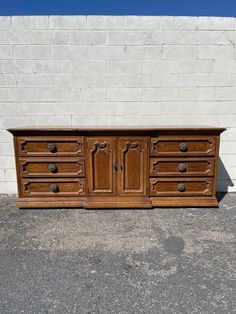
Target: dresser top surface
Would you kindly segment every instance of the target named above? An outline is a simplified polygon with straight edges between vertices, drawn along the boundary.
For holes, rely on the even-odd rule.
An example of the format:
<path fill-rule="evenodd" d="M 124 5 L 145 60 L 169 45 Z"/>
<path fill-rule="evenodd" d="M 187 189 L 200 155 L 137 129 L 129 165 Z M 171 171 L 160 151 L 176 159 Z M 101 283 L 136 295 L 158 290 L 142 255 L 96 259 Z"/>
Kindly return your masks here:
<path fill-rule="evenodd" d="M 6 130 L 12 133 L 36 131 L 39 132 L 61 132 L 59 131 L 68 132 L 76 132 L 80 131 L 85 132 L 108 131 L 106 132 L 113 131 L 111 132 L 118 131 L 128 131 L 135 132 L 142 131 L 140 132 L 157 131 L 197 131 L 211 131 L 220 133 L 226 130 L 226 128 L 221 127 L 190 125 L 183 126 L 179 125 L 179 126 L 132 126 L 134 127 L 122 126 L 113 127 L 107 126 L 100 126 L 96 127 L 91 126 L 85 127 L 87 126 L 77 127 L 49 127 L 51 126 L 35 127 L 31 126 L 23 127 L 10 128 Z"/>

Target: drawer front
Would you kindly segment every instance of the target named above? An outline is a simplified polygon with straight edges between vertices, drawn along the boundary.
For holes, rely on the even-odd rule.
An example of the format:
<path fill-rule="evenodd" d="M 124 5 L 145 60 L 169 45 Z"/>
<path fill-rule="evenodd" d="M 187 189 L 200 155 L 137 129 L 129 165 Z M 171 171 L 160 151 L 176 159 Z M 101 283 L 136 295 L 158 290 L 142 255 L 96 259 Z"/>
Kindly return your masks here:
<path fill-rule="evenodd" d="M 21 177 L 79 177 L 85 177 L 85 163 L 84 158 L 38 158 L 32 157 L 34 158 L 20 158 L 19 163 L 20 167 L 20 171 Z"/>
<path fill-rule="evenodd" d="M 36 137 L 17 138 L 17 142 L 18 150 L 20 156 L 84 156 L 84 138 L 82 137 L 38 137 L 34 136 Z"/>
<path fill-rule="evenodd" d="M 208 196 L 212 195 L 213 179 L 211 178 L 161 178 L 155 179 L 157 178 L 150 178 L 150 195 L 153 196 Z"/>
<path fill-rule="evenodd" d="M 49 179 L 23 179 L 21 183 L 21 191 L 23 197 L 39 197 L 43 196 L 47 197 L 76 196 L 85 196 L 85 179 L 82 178 L 78 179 L 60 179 L 62 180 L 56 179 L 55 180 Z"/>
<path fill-rule="evenodd" d="M 201 177 L 208 176 L 213 176 L 214 174 L 215 162 L 214 158 L 210 158 L 206 159 L 202 158 L 150 158 L 150 176 L 154 177 L 156 176 L 160 177 L 161 176 L 165 177 L 170 176 L 170 177 L 175 176 L 185 176 L 183 177 L 192 176 L 197 176 Z"/>
<path fill-rule="evenodd" d="M 215 152 L 215 137 L 199 136 L 160 136 L 155 138 L 151 138 L 151 142 L 150 153 L 151 156 L 167 156 L 165 157 L 174 156 L 214 156 Z"/>

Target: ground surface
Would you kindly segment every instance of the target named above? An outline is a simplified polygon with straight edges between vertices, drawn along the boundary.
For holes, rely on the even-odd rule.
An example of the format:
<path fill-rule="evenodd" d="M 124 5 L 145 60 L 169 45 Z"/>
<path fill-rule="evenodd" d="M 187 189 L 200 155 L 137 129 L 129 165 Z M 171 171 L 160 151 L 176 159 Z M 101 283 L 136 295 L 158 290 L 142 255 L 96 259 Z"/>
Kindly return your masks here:
<path fill-rule="evenodd" d="M 80 209 L 38 210 L 17 210 L 14 205 L 16 197 L 0 196 L 0 313 L 57 313 L 88 313 L 146 313 L 220 313 L 236 313 L 236 253 L 235 249 L 236 229 L 236 194 L 228 194 L 221 201 L 219 209 L 182 209 L 126 210 L 101 210 L 97 211 Z"/>

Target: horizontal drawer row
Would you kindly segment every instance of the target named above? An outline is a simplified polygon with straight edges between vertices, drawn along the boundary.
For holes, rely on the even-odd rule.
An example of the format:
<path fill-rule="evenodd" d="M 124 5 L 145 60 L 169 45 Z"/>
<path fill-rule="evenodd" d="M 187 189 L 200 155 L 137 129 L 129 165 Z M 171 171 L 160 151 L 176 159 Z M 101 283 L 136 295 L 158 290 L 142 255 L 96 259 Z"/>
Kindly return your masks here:
<path fill-rule="evenodd" d="M 65 158 L 65 157 L 61 158 L 57 157 L 52 158 L 42 158 L 44 157 L 38 158 L 35 157 L 31 158 L 22 158 L 22 156 L 19 160 L 20 176 L 24 178 L 27 177 L 85 177 L 85 162 L 84 158 L 80 157 L 79 158 L 69 157 Z"/>
<path fill-rule="evenodd" d="M 22 179 L 20 189 L 21 187 L 21 195 L 24 197 L 37 197 L 43 196 L 47 197 L 56 196 L 54 197 L 63 196 L 85 196 L 85 178 L 68 178 L 66 179 Z M 213 183 L 213 178 L 154 178 L 150 178 L 150 196 L 208 196 L 212 195 Z"/>
<path fill-rule="evenodd" d="M 166 157 L 177 156 L 215 156 L 215 148 L 216 144 L 215 141 L 215 137 L 203 136 L 196 136 L 166 136 L 152 137 L 150 147 L 150 156 L 162 156 Z"/>
<path fill-rule="evenodd" d="M 33 156 L 37 157 L 44 156 L 84 156 L 85 150 L 84 137 L 70 136 L 71 137 L 61 136 L 53 136 L 41 137 L 34 136 L 30 137 L 17 137 L 17 145 L 19 156 Z M 175 156 L 215 156 L 215 137 L 201 136 L 177 136 L 160 136 L 151 138 L 150 147 L 150 155 L 154 157 L 157 156 L 164 156 L 168 157 Z"/>
<path fill-rule="evenodd" d="M 213 176 L 215 167 L 215 158 L 163 158 L 165 157 L 159 158 L 155 158 L 151 157 L 150 160 L 150 177 L 157 177 L 164 176 L 162 177 L 181 176 L 185 176 L 183 177 L 190 176 Z"/>
<path fill-rule="evenodd" d="M 67 137 L 63 136 L 43 137 L 38 137 L 33 137 L 23 137 L 25 138 L 17 137 L 17 147 L 19 156 L 63 156 L 84 156 L 84 137 L 77 137 L 73 136 Z"/>
<path fill-rule="evenodd" d="M 77 179 L 73 178 L 68 179 L 59 179 L 55 180 L 51 179 L 22 179 L 20 189 L 21 187 L 21 195 L 24 197 L 35 197 L 42 196 L 47 197 L 56 196 L 54 197 L 63 196 L 85 196 L 85 178 L 79 178 Z"/>

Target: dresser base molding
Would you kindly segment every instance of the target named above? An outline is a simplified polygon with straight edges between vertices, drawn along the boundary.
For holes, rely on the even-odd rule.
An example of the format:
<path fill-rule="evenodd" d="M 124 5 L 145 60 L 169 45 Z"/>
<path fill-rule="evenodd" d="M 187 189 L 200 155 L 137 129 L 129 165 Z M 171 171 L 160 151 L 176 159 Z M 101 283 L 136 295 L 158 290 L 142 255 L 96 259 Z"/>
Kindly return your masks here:
<path fill-rule="evenodd" d="M 153 207 L 219 207 L 218 204 L 216 197 L 173 197 L 175 198 L 169 197 L 151 197 L 151 202 Z"/>
<path fill-rule="evenodd" d="M 70 198 L 66 197 L 68 198 L 61 198 L 56 200 L 55 198 L 47 198 L 41 199 L 43 198 L 29 198 L 31 199 L 25 198 L 18 198 L 16 205 L 19 209 L 41 208 L 83 208 L 84 200 L 84 198 Z"/>
<path fill-rule="evenodd" d="M 150 197 L 152 198 L 140 199 L 125 199 L 115 198 L 101 201 L 99 198 L 79 199 L 74 198 L 74 199 L 63 198 L 59 200 L 51 199 L 46 199 L 34 198 L 31 199 L 19 198 L 16 203 L 16 206 L 21 209 L 40 208 L 76 208 L 95 209 L 122 208 L 143 208 L 148 209 L 158 207 L 218 207 L 218 203 L 216 197 L 175 197 Z"/>

